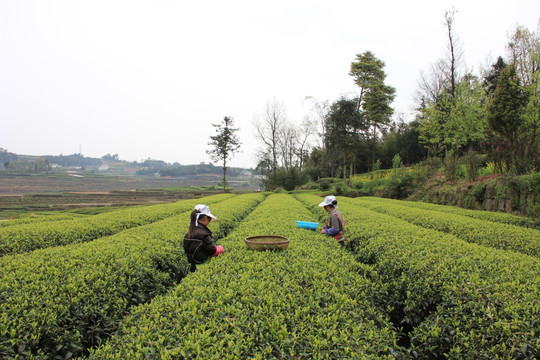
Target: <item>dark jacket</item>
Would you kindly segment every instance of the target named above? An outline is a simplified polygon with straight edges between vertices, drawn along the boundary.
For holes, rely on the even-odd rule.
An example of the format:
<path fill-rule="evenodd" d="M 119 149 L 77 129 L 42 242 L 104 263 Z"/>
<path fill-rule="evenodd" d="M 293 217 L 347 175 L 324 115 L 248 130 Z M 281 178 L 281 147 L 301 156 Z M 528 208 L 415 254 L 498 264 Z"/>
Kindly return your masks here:
<path fill-rule="evenodd" d="M 210 257 L 216 253 L 216 246 L 212 240 L 212 232 L 204 225 L 199 223 L 192 233 L 191 237 L 188 238 L 188 233 L 185 234 L 183 242 L 183 247 L 188 259 L 188 262 L 194 264 L 202 264 Z"/>

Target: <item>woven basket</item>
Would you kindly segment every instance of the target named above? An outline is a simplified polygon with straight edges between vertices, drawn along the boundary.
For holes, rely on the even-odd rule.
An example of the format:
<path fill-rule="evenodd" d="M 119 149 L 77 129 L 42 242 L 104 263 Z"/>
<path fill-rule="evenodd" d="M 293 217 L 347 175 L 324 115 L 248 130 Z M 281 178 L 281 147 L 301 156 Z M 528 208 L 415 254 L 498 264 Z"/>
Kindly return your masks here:
<path fill-rule="evenodd" d="M 250 249 L 255 250 L 283 250 L 287 248 L 289 244 L 289 239 L 286 237 L 275 235 L 263 235 L 259 236 L 253 236 L 245 238 L 245 242 Z"/>

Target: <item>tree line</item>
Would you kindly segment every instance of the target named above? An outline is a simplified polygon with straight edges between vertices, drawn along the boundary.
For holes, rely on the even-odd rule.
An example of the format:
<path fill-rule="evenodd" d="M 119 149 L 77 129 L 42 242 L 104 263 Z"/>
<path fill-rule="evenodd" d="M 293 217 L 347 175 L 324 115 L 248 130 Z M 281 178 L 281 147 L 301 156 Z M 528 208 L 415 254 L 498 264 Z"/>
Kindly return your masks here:
<path fill-rule="evenodd" d="M 81 154 L 59 155 L 29 156 L 19 155 L 10 152 L 6 149 L 0 147 L 0 170 L 18 174 L 29 173 L 47 173 L 53 169 L 53 165 L 65 168 L 77 167 L 87 170 L 95 170 L 106 162 L 123 164 L 127 167 L 137 168 L 136 175 L 154 176 L 157 172 L 160 176 L 180 177 L 184 176 L 205 175 L 218 175 L 222 172 L 222 168 L 214 166 L 210 163 L 206 163 L 183 165 L 177 162 L 171 164 L 161 160 L 149 159 L 131 162 L 120 160 L 118 154 L 107 154 L 99 158 L 86 157 Z M 227 168 L 229 176 L 237 177 L 247 170 L 252 171 L 249 169 L 237 168 Z"/>
<path fill-rule="evenodd" d="M 402 165 L 411 165 L 429 159 L 436 159 L 449 166 L 463 160 L 472 168 L 486 162 L 491 162 L 500 174 L 523 174 L 540 171 L 540 102 L 539 87 L 540 65 L 540 27 L 533 31 L 519 25 L 508 38 L 507 53 L 498 57 L 494 63 L 482 67 L 478 73 L 468 70 L 464 63 L 462 46 L 454 27 L 456 11 L 452 9 L 446 12 L 444 18 L 447 47 L 444 55 L 426 72 L 421 72 L 415 98 L 415 116 L 411 121 L 402 114 L 396 114 L 391 106 L 396 90 L 386 82 L 385 63 L 368 50 L 358 55 L 351 64 L 349 73 L 358 87 L 358 94 L 353 97 L 342 97 L 332 102 L 306 98 L 312 105 L 312 113 L 296 124 L 289 122 L 284 105 L 277 99 L 268 102 L 263 112 L 254 119 L 254 126 L 262 147 L 258 155 L 257 170 L 267 175 L 267 188 L 283 187 L 289 190 L 304 183 L 327 177 L 347 178 L 355 174 Z"/>

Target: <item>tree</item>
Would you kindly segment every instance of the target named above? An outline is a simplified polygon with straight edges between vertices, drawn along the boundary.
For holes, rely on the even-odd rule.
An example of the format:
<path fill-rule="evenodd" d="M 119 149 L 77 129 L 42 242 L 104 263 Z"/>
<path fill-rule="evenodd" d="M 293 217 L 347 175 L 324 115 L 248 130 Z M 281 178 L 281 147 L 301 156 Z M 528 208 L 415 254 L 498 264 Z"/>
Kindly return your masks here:
<path fill-rule="evenodd" d="M 319 147 L 314 147 L 311 151 L 309 155 L 306 160 L 305 169 L 305 173 L 314 181 L 320 178 L 328 177 L 332 176 L 331 170 L 332 169 L 327 159 L 327 154 L 326 150 Z"/>
<path fill-rule="evenodd" d="M 325 123 L 325 147 L 328 157 L 331 161 L 332 169 L 341 166 L 343 170 L 342 174 L 345 179 L 347 166 L 351 175 L 354 171 L 354 164 L 357 159 L 357 152 L 358 144 L 361 139 L 361 132 L 367 131 L 367 127 L 364 121 L 362 114 L 358 108 L 358 99 L 350 99 L 342 98 L 332 104 L 328 113 Z M 333 169 L 331 175 L 334 176 Z"/>
<path fill-rule="evenodd" d="M 377 158 L 381 160 L 382 168 L 390 168 L 392 164 L 392 160 L 395 154 L 399 154 L 404 165 L 412 165 L 426 158 L 426 148 L 421 145 L 418 138 L 419 134 L 418 129 L 419 125 L 419 121 L 415 120 L 406 122 L 402 113 L 392 125 L 389 132 L 385 133 L 382 138 L 382 142 L 379 147 Z"/>
<path fill-rule="evenodd" d="M 502 70 L 497 86 L 492 99 L 488 104 L 487 111 L 487 118 L 490 128 L 494 133 L 495 138 L 501 142 L 496 145 L 498 149 L 502 149 L 504 154 L 503 158 L 508 170 L 520 173 L 524 171 L 523 166 L 523 157 L 524 145 L 522 141 L 523 127 L 525 120 L 524 116 L 526 107 L 529 100 L 529 95 L 521 85 L 514 66 L 510 65 Z"/>
<path fill-rule="evenodd" d="M 522 26 L 518 26 L 513 34 L 510 38 L 507 48 L 509 55 L 509 60 L 516 70 L 516 75 L 520 81 L 525 90 L 529 95 L 529 101 L 524 112 L 523 141 L 521 149 L 525 151 L 524 157 L 528 160 L 536 171 L 540 171 L 540 74 L 540 23 L 535 31 L 530 31 L 526 28 Z"/>
<path fill-rule="evenodd" d="M 459 74 L 461 67 L 463 55 L 463 51 L 460 42 L 455 33 L 453 27 L 455 19 L 456 10 L 453 7 L 445 12 L 445 25 L 448 38 L 446 59 L 442 64 L 442 68 L 446 77 L 447 81 L 450 85 L 450 92 L 453 97 L 456 93 L 457 84 L 460 78 Z"/>
<path fill-rule="evenodd" d="M 535 31 L 533 32 L 522 26 L 518 26 L 514 32 L 510 37 L 507 47 L 508 55 L 510 61 L 515 67 L 516 74 L 524 87 L 528 87 L 534 84 L 534 85 L 538 86 L 538 73 L 540 70 L 540 23 Z"/>
<path fill-rule="evenodd" d="M 445 11 L 445 20 L 444 24 L 447 31 L 447 50 L 443 58 L 439 60 L 432 66 L 431 71 L 428 75 L 422 74 L 416 97 L 419 103 L 418 111 L 421 113 L 420 140 L 428 148 L 430 155 L 435 156 L 442 153 L 446 156 L 452 148 L 452 144 L 459 143 L 453 138 L 454 134 L 450 129 L 458 127 L 465 128 L 459 118 L 460 114 L 452 114 L 455 110 L 464 104 L 456 104 L 459 90 L 459 84 L 462 80 L 461 73 L 463 53 L 461 45 L 454 31 L 455 9 Z"/>
<path fill-rule="evenodd" d="M 375 148 L 377 137 L 377 130 L 381 130 L 383 126 L 387 126 L 393 113 L 393 108 L 389 107 L 393 101 L 395 94 L 395 88 L 384 84 L 386 76 L 384 69 L 384 62 L 376 58 L 374 54 L 369 51 L 367 51 L 362 54 L 356 54 L 356 61 L 351 63 L 350 75 L 353 77 L 356 84 L 360 89 L 360 94 L 357 100 L 357 108 L 362 110 L 362 116 L 372 129 L 372 168 L 375 162 Z"/>
<path fill-rule="evenodd" d="M 316 136 L 316 146 L 324 150 L 325 126 L 325 122 L 327 114 L 328 114 L 330 105 L 328 101 L 320 101 L 315 98 L 311 96 L 307 96 L 304 100 L 306 101 L 310 101 L 312 105 L 311 113 L 312 113 L 314 118 L 315 119 L 311 120 L 311 116 L 309 122 L 312 122 L 312 130 Z"/>
<path fill-rule="evenodd" d="M 226 191 L 226 183 L 227 161 L 233 158 L 234 154 L 237 152 L 241 145 L 241 143 L 236 133 L 240 128 L 234 128 L 234 121 L 232 117 L 225 116 L 221 123 L 215 124 L 211 124 L 215 127 L 217 134 L 214 136 L 210 136 L 211 140 L 208 144 L 214 147 L 206 152 L 208 153 L 214 162 L 223 162 L 223 190 Z"/>
<path fill-rule="evenodd" d="M 286 119 L 285 108 L 280 102 L 274 99 L 273 101 L 266 104 L 264 114 L 262 119 L 258 118 L 255 119 L 254 123 L 258 136 L 266 146 L 268 151 L 271 155 L 272 163 L 272 170 L 275 174 L 278 166 L 279 146 L 279 141 Z"/>
<path fill-rule="evenodd" d="M 430 104 L 435 103 L 440 100 L 443 92 L 448 88 L 448 84 L 444 74 L 444 62 L 441 58 L 439 61 L 431 65 L 429 73 L 421 71 L 418 86 L 415 94 L 415 98 L 418 104 L 418 109 L 419 111 L 426 108 Z"/>
<path fill-rule="evenodd" d="M 492 65 L 490 70 L 484 76 L 484 83 L 485 91 L 491 99 L 494 93 L 497 86 L 498 80 L 502 71 L 507 65 L 503 58 L 499 56 L 496 62 Z"/>
<path fill-rule="evenodd" d="M 285 123 L 283 125 L 278 133 L 278 155 L 281 161 L 281 166 L 288 170 L 296 166 L 295 159 L 296 161 L 297 147 L 297 140 L 298 136 L 297 129 L 292 124 Z"/>
<path fill-rule="evenodd" d="M 444 141 L 445 145 L 456 153 L 459 152 L 465 152 L 470 149 L 476 147 L 483 135 L 487 126 L 486 117 L 486 95 L 481 81 L 472 74 L 468 74 L 457 83 L 454 97 L 450 103 L 450 109 L 448 121 L 444 122 L 444 132 L 445 136 Z"/>
<path fill-rule="evenodd" d="M 306 116 L 300 125 L 297 132 L 297 156 L 299 160 L 299 165 L 300 169 L 304 169 L 304 164 L 308 156 L 310 146 L 309 139 L 313 136 L 316 131 L 317 121 L 311 120 L 309 116 Z"/>

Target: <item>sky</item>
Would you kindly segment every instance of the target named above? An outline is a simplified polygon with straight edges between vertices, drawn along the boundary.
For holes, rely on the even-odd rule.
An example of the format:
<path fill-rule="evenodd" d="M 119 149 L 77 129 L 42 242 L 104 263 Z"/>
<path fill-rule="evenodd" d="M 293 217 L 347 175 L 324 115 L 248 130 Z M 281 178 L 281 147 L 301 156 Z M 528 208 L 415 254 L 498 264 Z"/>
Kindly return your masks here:
<path fill-rule="evenodd" d="M 184 164 L 209 163 L 210 136 L 217 134 L 213 126 L 227 116 L 234 118 L 242 146 L 229 164 L 234 167 L 253 168 L 257 163 L 256 153 L 263 147 L 255 132 L 254 118 L 262 116 L 267 103 L 277 101 L 282 105 L 291 124 L 298 124 L 307 116 L 313 116 L 312 103 L 306 97 L 331 103 L 343 96 L 354 96 L 359 91 L 348 71 L 356 55 L 369 50 L 385 63 L 386 84 L 397 89 L 393 109 L 411 120 L 414 97 L 421 71 L 428 72 L 432 64 L 444 56 L 447 43 L 444 15 L 452 6 L 456 11 L 454 30 L 462 45 L 466 67 L 475 73 L 504 53 L 509 34 L 520 24 L 534 32 L 539 23 L 540 1 L 534 0 L 436 0 L 325 1 L 319 0 L 208 0 L 204 1 L 156 0 L 0 0 L 0 148 L 19 154 L 36 155 L 82 154 L 88 157 L 116 154 L 123 160 L 142 161 L 148 158 Z"/>

